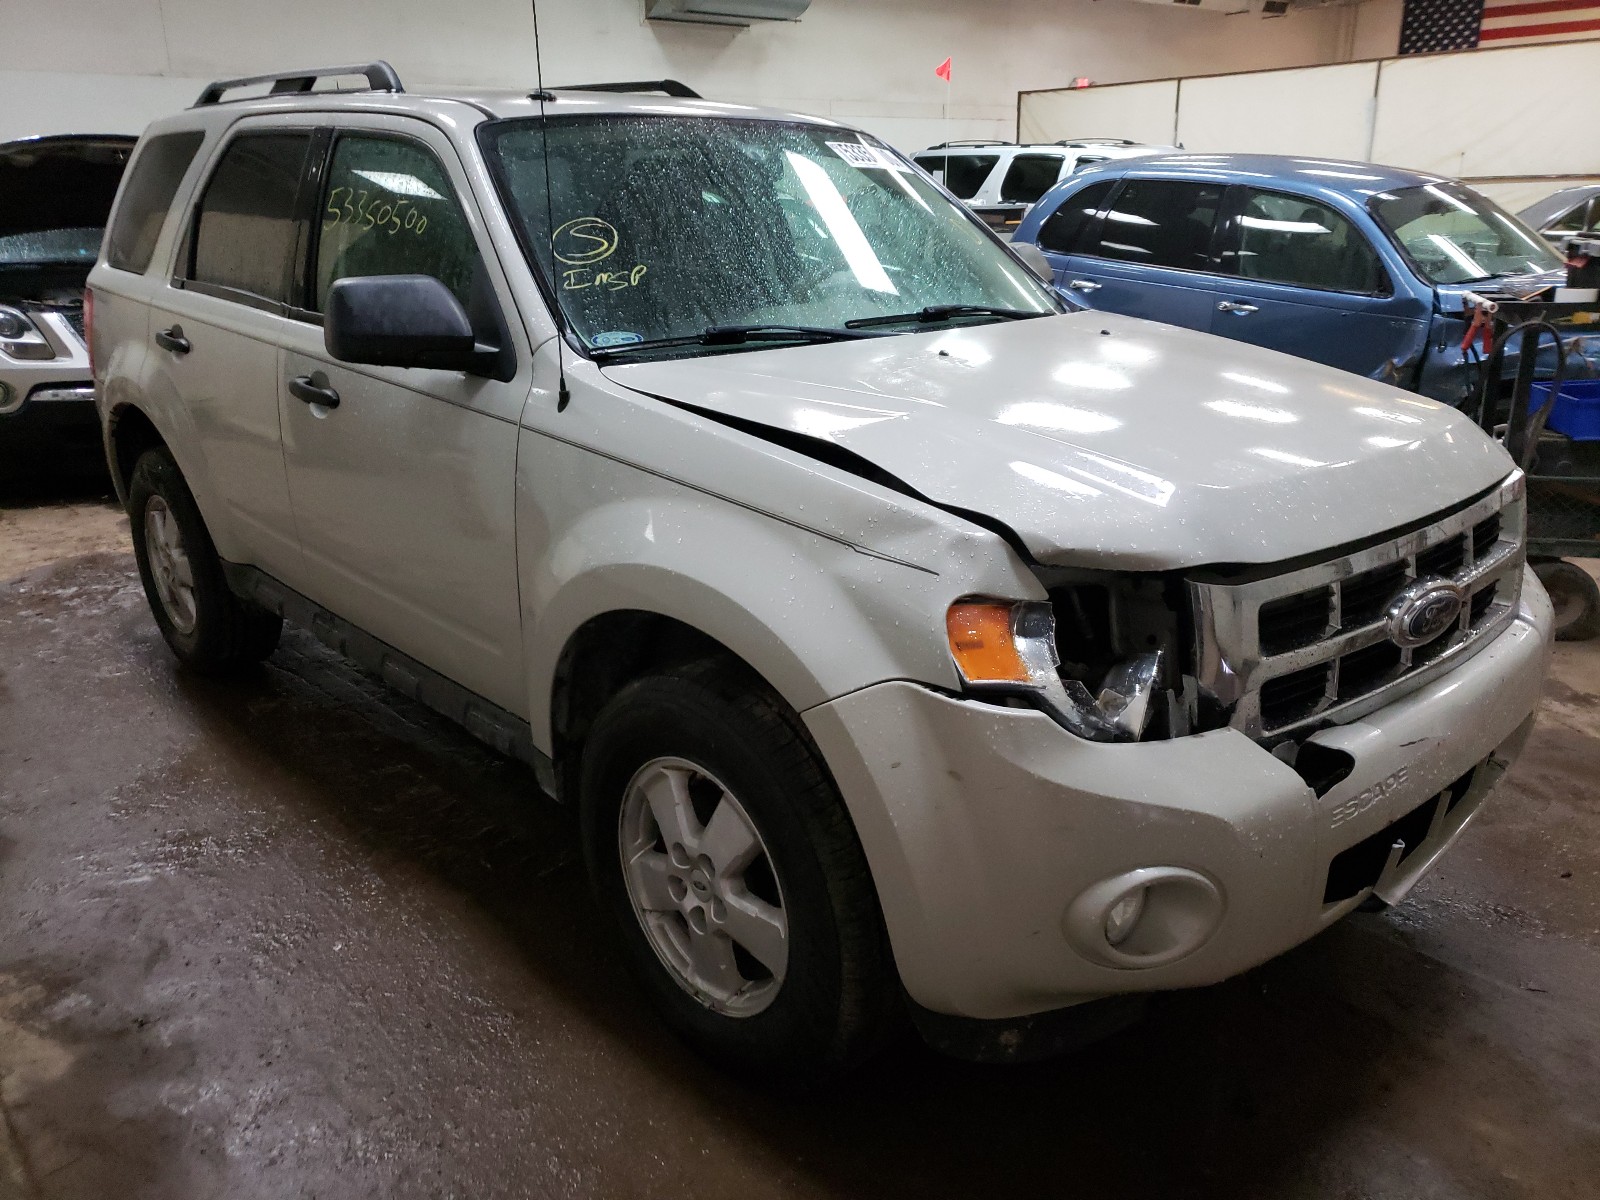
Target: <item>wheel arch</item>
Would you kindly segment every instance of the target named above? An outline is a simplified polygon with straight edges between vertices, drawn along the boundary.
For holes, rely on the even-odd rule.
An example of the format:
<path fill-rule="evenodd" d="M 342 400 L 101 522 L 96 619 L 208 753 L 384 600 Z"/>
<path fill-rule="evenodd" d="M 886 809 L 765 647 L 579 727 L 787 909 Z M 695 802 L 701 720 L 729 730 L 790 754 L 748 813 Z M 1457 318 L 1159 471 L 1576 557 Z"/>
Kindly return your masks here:
<path fill-rule="evenodd" d="M 125 508 L 128 501 L 128 485 L 138 458 L 150 449 L 170 446 L 149 415 L 133 403 L 122 403 L 111 410 L 107 423 L 107 459 L 117 496 Z"/>

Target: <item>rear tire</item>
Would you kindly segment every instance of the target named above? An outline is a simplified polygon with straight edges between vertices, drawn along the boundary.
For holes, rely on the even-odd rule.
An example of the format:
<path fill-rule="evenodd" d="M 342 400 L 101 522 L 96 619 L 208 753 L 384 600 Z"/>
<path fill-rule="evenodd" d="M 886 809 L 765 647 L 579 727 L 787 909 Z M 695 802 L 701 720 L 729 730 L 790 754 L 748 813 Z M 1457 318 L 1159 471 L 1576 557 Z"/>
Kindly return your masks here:
<path fill-rule="evenodd" d="M 137 461 L 129 483 L 129 514 L 138 569 L 153 616 L 171 650 L 184 666 L 206 675 L 225 674 L 267 657 L 277 645 L 282 625 L 281 617 L 238 598 L 228 587 L 219 558 L 191 492 L 175 461 L 163 446 L 146 451 Z"/>
<path fill-rule="evenodd" d="M 817 1083 L 859 1062 L 880 1046 L 896 1012 L 897 982 L 868 865 L 849 817 L 798 717 L 748 672 L 714 660 L 629 683 L 600 711 L 583 746 L 581 773 L 581 818 L 587 867 L 598 898 L 618 925 L 627 964 L 668 1026 L 704 1055 L 741 1074 L 791 1087 Z"/>
<path fill-rule="evenodd" d="M 1536 574 L 1549 593 L 1555 612 L 1555 635 L 1557 640 L 1568 641 L 1588 640 L 1600 635 L 1600 587 L 1587 571 L 1573 563 L 1557 559 L 1534 562 L 1533 566 Z"/>

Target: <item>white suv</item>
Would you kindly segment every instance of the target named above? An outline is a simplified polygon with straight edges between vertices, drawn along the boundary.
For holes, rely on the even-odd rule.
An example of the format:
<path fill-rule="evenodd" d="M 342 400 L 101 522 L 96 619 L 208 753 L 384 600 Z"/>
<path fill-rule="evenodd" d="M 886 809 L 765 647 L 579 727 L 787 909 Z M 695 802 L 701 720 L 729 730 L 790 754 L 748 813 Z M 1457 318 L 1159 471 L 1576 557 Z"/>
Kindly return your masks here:
<path fill-rule="evenodd" d="M 912 159 L 992 227 L 1004 231 L 1014 230 L 1030 209 L 1053 185 L 1087 166 L 1107 161 L 1177 151 L 1178 147 L 1137 143 L 1124 139 L 1096 138 L 1024 145 L 987 140 L 943 143 L 915 154 Z"/>
<path fill-rule="evenodd" d="M 420 97 L 374 63 L 364 91 L 318 91 L 328 72 L 274 77 L 268 97 L 230 101 L 230 82 L 145 133 L 121 190 L 109 244 L 92 277 L 94 370 L 106 441 L 155 621 L 186 667 L 217 672 L 270 654 L 285 616 L 535 769 L 543 788 L 578 808 L 590 877 L 642 985 L 674 1029 L 725 1063 L 805 1079 L 857 1060 L 906 1012 L 934 1044 L 978 1056 L 1024 1056 L 1122 1018 L 1116 998 L 1219 981 L 1288 949 L 1367 901 L 1401 898 L 1478 810 L 1527 737 L 1549 653 L 1551 608 L 1523 562 L 1523 481 L 1504 451 L 1455 411 L 1347 373 L 1190 331 L 1066 307 L 989 230 L 881 142 L 832 122 L 717 103 L 590 90 Z"/>

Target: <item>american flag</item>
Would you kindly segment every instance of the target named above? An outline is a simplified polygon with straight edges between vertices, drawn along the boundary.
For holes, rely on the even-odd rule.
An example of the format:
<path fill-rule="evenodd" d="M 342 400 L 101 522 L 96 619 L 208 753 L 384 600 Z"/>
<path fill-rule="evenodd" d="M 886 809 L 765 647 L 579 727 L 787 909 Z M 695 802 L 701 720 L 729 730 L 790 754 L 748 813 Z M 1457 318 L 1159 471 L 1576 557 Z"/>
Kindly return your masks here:
<path fill-rule="evenodd" d="M 1600 0 L 1405 0 L 1399 51 L 1403 55 L 1600 37 Z"/>

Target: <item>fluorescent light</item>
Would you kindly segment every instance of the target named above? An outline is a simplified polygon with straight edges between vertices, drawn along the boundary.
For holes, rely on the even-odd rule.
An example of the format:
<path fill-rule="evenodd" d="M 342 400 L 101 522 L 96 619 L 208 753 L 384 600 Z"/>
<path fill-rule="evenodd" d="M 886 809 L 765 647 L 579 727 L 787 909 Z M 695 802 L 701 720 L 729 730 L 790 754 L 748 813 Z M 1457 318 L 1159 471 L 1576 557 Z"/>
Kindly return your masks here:
<path fill-rule="evenodd" d="M 445 198 L 414 175 L 407 173 L 356 169 L 352 173 L 394 194 L 424 199 L 441 200 Z"/>
<path fill-rule="evenodd" d="M 845 257 L 847 264 L 861 286 L 870 290 L 898 295 L 897 291 L 837 187 L 821 165 L 793 151 L 786 151 L 785 155 L 817 211 Z"/>

